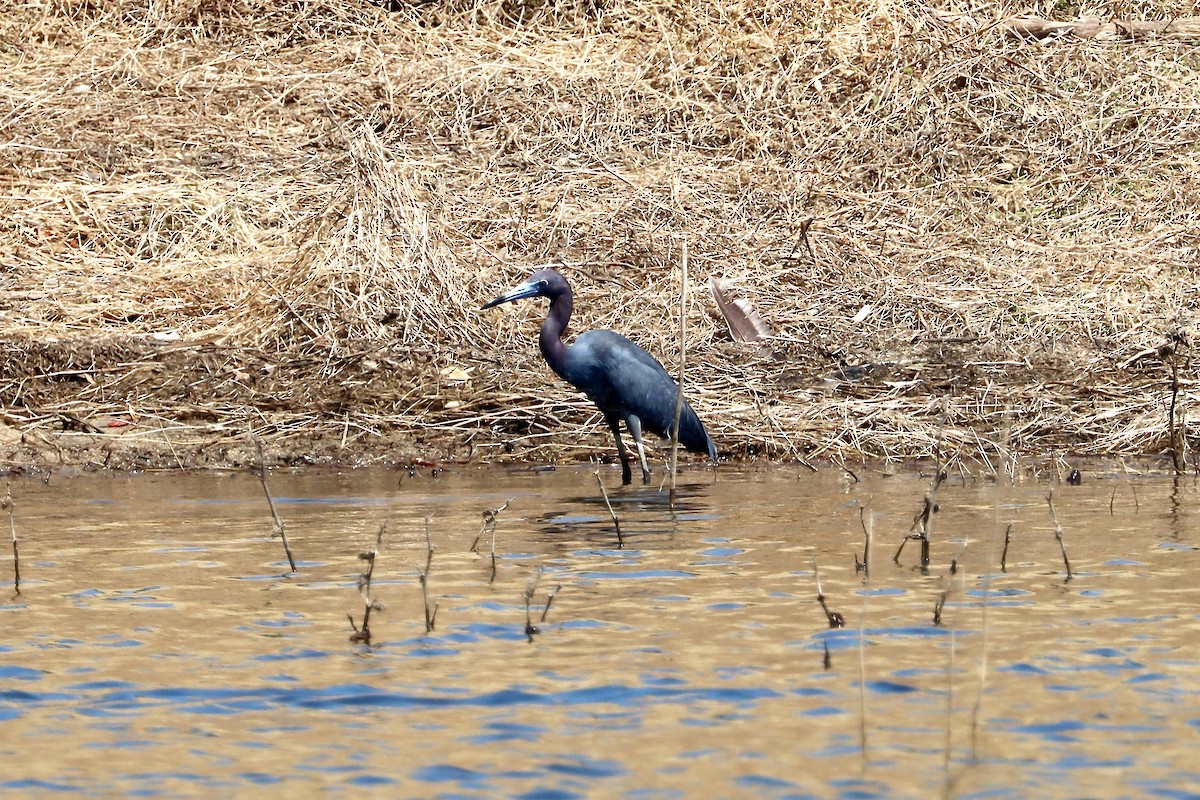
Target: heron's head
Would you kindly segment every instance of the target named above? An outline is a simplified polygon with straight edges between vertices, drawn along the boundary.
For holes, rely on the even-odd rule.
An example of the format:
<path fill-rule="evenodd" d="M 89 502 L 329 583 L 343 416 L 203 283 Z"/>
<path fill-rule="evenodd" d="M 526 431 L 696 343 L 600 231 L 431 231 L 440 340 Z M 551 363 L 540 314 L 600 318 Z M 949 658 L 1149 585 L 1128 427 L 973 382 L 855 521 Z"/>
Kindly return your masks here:
<path fill-rule="evenodd" d="M 570 295 L 570 289 L 564 277 L 554 269 L 544 269 L 536 272 L 523 282 L 510 290 L 496 297 L 484 305 L 481 309 L 487 309 L 502 304 L 522 299 L 534 297 L 545 297 L 553 299 L 565 294 Z"/>

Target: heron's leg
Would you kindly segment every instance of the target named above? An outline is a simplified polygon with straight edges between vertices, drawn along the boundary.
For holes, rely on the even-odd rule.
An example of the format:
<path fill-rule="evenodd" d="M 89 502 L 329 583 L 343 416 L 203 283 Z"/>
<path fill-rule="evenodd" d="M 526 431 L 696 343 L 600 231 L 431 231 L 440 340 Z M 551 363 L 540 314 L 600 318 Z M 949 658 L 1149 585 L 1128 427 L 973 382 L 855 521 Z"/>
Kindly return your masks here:
<path fill-rule="evenodd" d="M 634 440 L 637 448 L 643 477 L 643 483 L 648 485 L 650 478 L 650 471 L 647 464 L 642 439 L 642 433 L 640 420 L 636 415 L 630 414 L 626 420 L 631 436 Z"/>
<path fill-rule="evenodd" d="M 618 455 L 620 459 L 622 467 L 622 482 L 624 486 L 632 483 L 630 463 L 620 434 L 619 419 L 615 416 L 606 415 L 605 418 L 613 434 Z"/>

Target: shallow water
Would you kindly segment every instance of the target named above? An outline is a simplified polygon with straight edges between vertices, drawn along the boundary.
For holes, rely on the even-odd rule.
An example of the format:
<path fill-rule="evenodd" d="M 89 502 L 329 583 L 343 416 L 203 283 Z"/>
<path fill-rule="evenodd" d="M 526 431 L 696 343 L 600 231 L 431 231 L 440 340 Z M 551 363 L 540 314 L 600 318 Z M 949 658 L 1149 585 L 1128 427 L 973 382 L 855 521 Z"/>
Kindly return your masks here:
<path fill-rule="evenodd" d="M 350 796 L 509 797 L 1195 797 L 1200 788 L 1200 597 L 1196 579 L 1199 524 L 1192 481 L 1086 475 L 1082 486 L 1057 486 L 1054 501 L 1075 576 L 1067 582 L 1042 486 L 952 479 L 938 491 L 929 571 L 919 569 L 916 541 L 891 560 L 930 486 L 928 475 L 861 473 L 859 483 L 835 470 L 688 471 L 674 512 L 657 488 L 619 488 L 616 474 L 603 473 L 623 533 L 619 543 L 591 470 L 274 473 L 270 483 L 299 568 L 291 575 L 257 479 L 245 474 L 94 476 L 12 481 L 23 581 L 15 594 L 7 542 L 0 572 L 0 792 L 6 797 L 59 795 L 196 797 L 331 792 Z M 388 530 L 374 571 L 373 644 L 351 644 L 347 612 L 360 620 L 359 557 L 385 521 Z M 426 563 L 425 519 L 435 551 L 427 584 L 437 626 L 427 635 L 417 567 Z M 496 576 L 491 580 L 490 536 L 471 552 L 483 511 L 510 501 L 495 527 Z M 870 579 L 855 572 L 864 506 L 874 523 Z M 816 600 L 815 561 L 829 609 L 845 616 L 846 627 L 832 630 Z M 539 632 L 527 637 L 524 593 L 540 569 L 530 611 Z M 1004 532 L 1012 524 L 1005 573 L 999 569 Z M 933 623 L 934 603 L 949 588 L 940 626 Z M 560 585 L 543 623 L 539 620 L 549 592 Z"/>

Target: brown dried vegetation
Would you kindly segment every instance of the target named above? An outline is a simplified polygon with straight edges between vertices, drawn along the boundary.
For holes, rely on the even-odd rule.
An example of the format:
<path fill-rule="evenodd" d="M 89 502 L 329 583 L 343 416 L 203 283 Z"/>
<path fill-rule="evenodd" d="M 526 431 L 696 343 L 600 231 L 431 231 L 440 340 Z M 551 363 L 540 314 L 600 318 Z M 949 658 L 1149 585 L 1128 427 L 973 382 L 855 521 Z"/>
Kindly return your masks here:
<path fill-rule="evenodd" d="M 950 452 L 988 456 L 1005 440 L 1015 451 L 1144 456 L 1168 450 L 1168 366 L 1196 324 L 1200 95 L 1195 37 L 1182 22 L 1157 32 L 1132 22 L 1170 23 L 1173 9 L 1147 3 L 1100 3 L 1101 28 L 1054 29 L 1040 42 L 1000 19 L 1028 8 L 989 3 L 955 17 L 956 7 L 885 1 L 728 3 L 595 0 L 470 2 L 178 0 L 21 0 L 0 19 L 0 459 L 10 464 L 63 461 L 114 466 L 252 463 L 248 429 L 280 460 L 341 462 L 571 457 L 609 449 L 607 432 L 589 404 L 547 372 L 533 344 L 538 315 L 530 305 L 480 314 L 478 305 L 538 264 L 561 258 L 578 293 L 575 327 L 615 327 L 672 364 L 677 363 L 679 248 L 685 236 L 690 250 L 689 396 L 726 456 L 889 459 L 930 454 L 939 438 Z M 710 276 L 753 304 L 777 335 L 769 346 L 733 343 L 707 292 Z M 1182 441 L 1193 442 L 1196 371 L 1190 359 L 1176 363 Z M 1074 6 L 1043 4 L 1034 12 L 1073 21 Z"/>

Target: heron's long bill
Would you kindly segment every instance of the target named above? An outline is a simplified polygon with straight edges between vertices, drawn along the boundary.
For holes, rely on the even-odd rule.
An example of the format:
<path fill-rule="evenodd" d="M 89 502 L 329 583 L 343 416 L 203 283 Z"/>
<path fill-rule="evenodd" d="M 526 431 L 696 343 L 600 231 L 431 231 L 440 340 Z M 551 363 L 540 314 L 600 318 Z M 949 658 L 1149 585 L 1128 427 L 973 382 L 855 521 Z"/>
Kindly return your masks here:
<path fill-rule="evenodd" d="M 526 298 L 538 296 L 542 288 L 539 282 L 525 282 L 515 287 L 509 291 L 496 297 L 484 305 L 481 310 L 489 309 L 498 305 Z"/>

